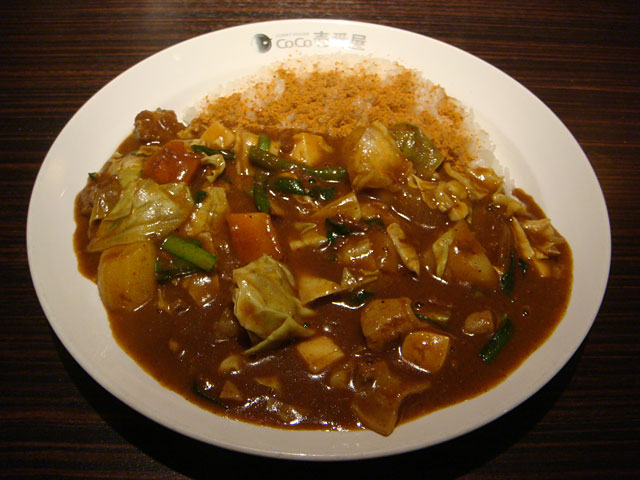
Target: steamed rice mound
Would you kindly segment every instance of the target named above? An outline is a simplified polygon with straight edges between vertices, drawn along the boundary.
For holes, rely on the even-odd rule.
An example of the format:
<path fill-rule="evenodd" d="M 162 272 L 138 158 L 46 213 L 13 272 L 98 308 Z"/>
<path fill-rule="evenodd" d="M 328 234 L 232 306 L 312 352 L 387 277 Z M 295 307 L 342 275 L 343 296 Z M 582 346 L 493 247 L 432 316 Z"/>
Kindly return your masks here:
<path fill-rule="evenodd" d="M 216 119 L 228 127 L 259 131 L 274 129 L 291 129 L 309 131 L 323 136 L 344 137 L 357 127 L 367 125 L 377 120 L 388 126 L 402 121 L 417 124 L 431 139 L 448 160 L 455 162 L 492 164 L 490 150 L 487 145 L 486 134 L 474 125 L 469 112 L 456 100 L 445 93 L 444 89 L 421 77 L 419 73 L 401 66 L 396 63 L 367 60 L 350 61 L 346 59 L 336 62 L 325 58 L 312 61 L 292 61 L 269 70 L 247 83 L 247 87 L 229 95 L 214 98 L 208 97 L 197 123 L 207 125 L 211 119 Z"/>

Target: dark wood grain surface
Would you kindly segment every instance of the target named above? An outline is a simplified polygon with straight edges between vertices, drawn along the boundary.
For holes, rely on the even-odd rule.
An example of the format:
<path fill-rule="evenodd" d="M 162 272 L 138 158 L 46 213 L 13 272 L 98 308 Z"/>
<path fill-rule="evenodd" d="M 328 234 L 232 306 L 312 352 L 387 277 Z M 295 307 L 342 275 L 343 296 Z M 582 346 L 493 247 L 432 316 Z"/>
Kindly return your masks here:
<path fill-rule="evenodd" d="M 342 474 L 363 476 L 415 475 L 432 478 L 640 478 L 640 194 L 640 81 L 639 2 L 629 1 L 542 1 L 518 2 L 467 0 L 457 2 L 396 0 L 296 1 L 89 1 L 2 1 L 0 8 L 0 257 L 0 478 L 215 478 L 223 475 L 237 478 L 274 473 L 289 477 Z M 41 309 L 31 283 L 25 245 L 25 226 L 30 193 L 46 151 L 67 121 L 83 103 L 113 77 L 153 53 L 182 40 L 217 29 L 263 20 L 316 17 L 360 20 L 402 28 L 448 42 L 482 58 L 514 77 L 542 99 L 570 129 L 588 156 L 602 186 L 610 214 L 613 249 L 609 285 L 594 327 L 576 355 L 549 384 L 518 408 L 484 428 L 445 444 L 395 457 L 352 463 L 313 464 L 263 459 L 225 451 L 182 437 L 144 418 L 105 391 L 82 370 L 57 339 Z"/>

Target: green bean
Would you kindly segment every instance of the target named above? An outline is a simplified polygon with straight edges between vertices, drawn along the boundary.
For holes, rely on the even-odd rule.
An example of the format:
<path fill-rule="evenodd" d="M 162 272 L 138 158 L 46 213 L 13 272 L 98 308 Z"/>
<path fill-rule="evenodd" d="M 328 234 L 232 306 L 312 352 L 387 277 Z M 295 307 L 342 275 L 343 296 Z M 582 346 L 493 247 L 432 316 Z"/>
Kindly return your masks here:
<path fill-rule="evenodd" d="M 258 137 L 257 147 L 260 149 L 269 152 L 270 148 L 271 141 L 269 136 L 265 134 L 260 134 Z"/>
<path fill-rule="evenodd" d="M 515 280 L 515 260 L 513 250 L 510 254 L 510 261 L 509 266 L 507 270 L 500 279 L 501 288 L 505 293 L 509 294 L 513 291 Z"/>
<path fill-rule="evenodd" d="M 295 169 L 299 169 L 311 177 L 318 178 L 324 180 L 330 180 L 335 181 L 344 179 L 347 175 L 346 169 L 338 166 L 316 167 L 310 167 L 301 163 L 289 161 L 271 153 L 251 145 L 249 152 L 249 160 L 251 164 L 268 171 L 287 171 Z"/>
<path fill-rule="evenodd" d="M 217 257 L 190 241 L 173 235 L 165 239 L 160 248 L 188 262 L 205 271 L 211 271 L 217 262 Z"/>
<path fill-rule="evenodd" d="M 289 177 L 278 177 L 273 184 L 273 188 L 278 191 L 282 193 L 292 194 L 299 195 L 308 195 L 302 184 L 297 178 Z"/>
<path fill-rule="evenodd" d="M 235 160 L 235 154 L 232 150 L 224 149 L 212 149 L 203 145 L 194 144 L 190 146 L 194 152 L 202 153 L 208 156 L 219 154 L 221 154 L 226 161 Z"/>
<path fill-rule="evenodd" d="M 498 330 L 490 339 L 480 352 L 479 355 L 482 360 L 486 363 L 493 361 L 501 350 L 503 349 L 512 335 L 513 331 L 513 327 L 509 318 L 505 313 L 504 317 L 504 321 L 502 325 Z"/>
<path fill-rule="evenodd" d="M 267 190 L 267 177 L 263 172 L 259 172 L 254 175 L 253 197 L 256 207 L 259 212 L 270 213 L 271 211 L 270 201 L 269 200 Z"/>

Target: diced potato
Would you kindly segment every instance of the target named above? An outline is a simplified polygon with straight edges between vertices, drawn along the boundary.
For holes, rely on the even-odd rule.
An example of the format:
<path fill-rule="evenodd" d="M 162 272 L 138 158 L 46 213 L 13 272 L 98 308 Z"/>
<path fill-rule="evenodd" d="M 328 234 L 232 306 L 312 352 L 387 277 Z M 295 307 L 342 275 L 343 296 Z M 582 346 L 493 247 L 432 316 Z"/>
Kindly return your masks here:
<path fill-rule="evenodd" d="M 304 163 L 310 166 L 316 166 L 322 164 L 326 157 L 333 152 L 333 148 L 320 136 L 306 132 L 293 135 L 294 146 L 291 152 L 291 156 L 293 160 Z"/>
<path fill-rule="evenodd" d="M 321 372 L 334 362 L 342 358 L 344 354 L 338 346 L 329 337 L 323 336 L 319 336 L 299 343 L 296 346 L 297 351 L 305 362 L 309 370 L 315 374 Z"/>
<path fill-rule="evenodd" d="M 406 336 L 401 347 L 401 356 L 408 362 L 420 369 L 432 373 L 436 373 L 441 369 L 449 353 L 450 337 L 437 333 L 421 330 L 410 332 L 407 336 Z"/>
<path fill-rule="evenodd" d="M 362 331 L 369 349 L 374 352 L 382 352 L 387 346 L 415 328 L 420 324 L 411 307 L 411 299 L 404 297 L 401 298 L 385 299 L 377 299 L 373 300 L 366 305 L 361 315 L 361 325 Z"/>
<path fill-rule="evenodd" d="M 109 309 L 120 309 L 128 311 L 134 311 L 149 301 L 154 297 L 157 287 L 155 276 L 155 265 L 157 254 L 157 248 L 152 242 L 138 242 L 130 244 L 114 246 L 103 251 L 100 257 L 97 274 L 97 282 L 99 291 L 104 304 Z"/>
<path fill-rule="evenodd" d="M 214 148 L 227 149 L 232 148 L 235 141 L 235 134 L 219 122 L 215 120 L 212 120 L 207 128 L 200 138 Z"/>
<path fill-rule="evenodd" d="M 223 385 L 219 397 L 222 400 L 231 400 L 240 402 L 244 400 L 244 397 L 236 385 L 232 381 L 227 380 Z"/>
<path fill-rule="evenodd" d="M 483 311 L 475 312 L 467 316 L 462 329 L 463 333 L 471 336 L 476 335 L 480 335 L 493 333 L 495 328 L 495 324 L 491 310 L 485 310 Z"/>

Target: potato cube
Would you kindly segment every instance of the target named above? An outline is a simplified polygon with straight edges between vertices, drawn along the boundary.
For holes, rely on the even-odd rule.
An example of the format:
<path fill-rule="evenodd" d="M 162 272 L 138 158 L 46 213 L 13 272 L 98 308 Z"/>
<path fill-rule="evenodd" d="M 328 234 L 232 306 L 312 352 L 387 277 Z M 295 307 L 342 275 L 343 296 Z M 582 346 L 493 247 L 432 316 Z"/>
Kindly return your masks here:
<path fill-rule="evenodd" d="M 331 364 L 344 356 L 343 352 L 340 349 L 331 339 L 325 336 L 319 336 L 297 344 L 296 348 L 307 365 L 308 369 L 313 373 L 318 373 L 324 370 Z"/>
<path fill-rule="evenodd" d="M 441 369 L 448 355 L 449 351 L 450 337 L 434 332 L 419 330 L 406 335 L 401 348 L 401 356 L 408 362 L 420 369 L 432 373 L 436 373 Z"/>
<path fill-rule="evenodd" d="M 157 289 L 157 283 L 155 277 L 155 263 L 157 255 L 157 248 L 152 242 L 137 242 L 133 244 L 113 246 L 103 251 L 100 257 L 97 274 L 97 284 L 103 302 L 108 309 L 120 309 L 128 311 L 134 311 L 152 299 Z"/>
<path fill-rule="evenodd" d="M 472 336 L 493 333 L 495 328 L 493 316 L 490 310 L 485 310 L 483 311 L 475 312 L 467 316 L 464 322 L 462 331 L 467 335 Z"/>
<path fill-rule="evenodd" d="M 419 323 L 416 317 L 413 313 L 410 299 L 406 297 L 401 298 L 383 299 L 377 299 L 368 303 L 361 315 L 361 328 L 366 341 L 367 347 L 374 352 L 381 352 L 389 345 L 398 340 L 405 334 L 418 327 Z"/>
<path fill-rule="evenodd" d="M 291 154 L 292 159 L 306 164 L 310 166 L 316 166 L 322 163 L 326 156 L 333 153 L 333 148 L 320 136 L 305 132 L 301 133 L 298 133 L 293 136 L 294 144 Z"/>
<path fill-rule="evenodd" d="M 235 141 L 235 134 L 219 122 L 215 120 L 212 120 L 209 126 L 201 136 L 201 140 L 203 140 L 213 147 L 216 148 L 227 149 L 232 147 Z"/>

